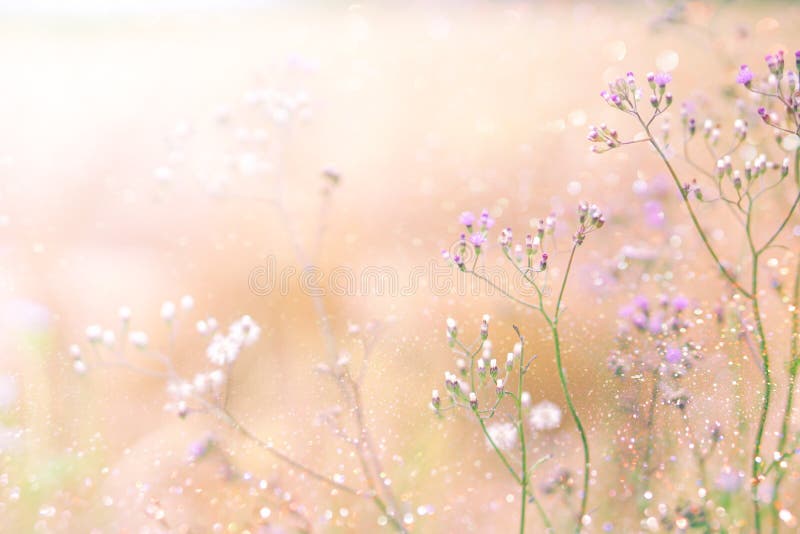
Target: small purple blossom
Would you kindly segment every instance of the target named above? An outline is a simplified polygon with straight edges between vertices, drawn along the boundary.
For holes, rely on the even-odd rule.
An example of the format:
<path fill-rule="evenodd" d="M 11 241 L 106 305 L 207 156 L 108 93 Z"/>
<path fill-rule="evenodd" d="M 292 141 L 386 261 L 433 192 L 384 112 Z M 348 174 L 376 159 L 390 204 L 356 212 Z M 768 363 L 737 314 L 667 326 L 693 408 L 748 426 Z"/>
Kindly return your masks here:
<path fill-rule="evenodd" d="M 679 348 L 675 347 L 671 347 L 666 350 L 665 359 L 668 363 L 672 364 L 676 364 L 680 362 L 682 358 L 682 352 Z"/>
<path fill-rule="evenodd" d="M 494 224 L 494 219 L 490 217 L 489 211 L 487 209 L 483 209 L 481 215 L 481 224 L 484 229 L 490 229 Z"/>
<path fill-rule="evenodd" d="M 737 83 L 741 84 L 749 88 L 754 77 L 753 73 L 747 65 L 741 65 L 738 73 L 736 79 Z"/>
<path fill-rule="evenodd" d="M 466 226 L 472 226 L 476 219 L 475 215 L 469 211 L 465 211 L 460 214 L 459 219 L 460 223 Z"/>
<path fill-rule="evenodd" d="M 678 312 L 682 312 L 688 307 L 689 303 L 688 299 L 684 296 L 676 296 L 673 300 L 672 304 L 675 311 Z"/>
<path fill-rule="evenodd" d="M 665 217 L 663 205 L 660 201 L 654 200 L 646 202 L 643 207 L 644 209 L 645 220 L 648 225 L 654 227 L 659 227 L 663 226 Z"/>
<path fill-rule="evenodd" d="M 479 247 L 486 242 L 486 237 L 483 233 L 477 232 L 471 235 L 469 239 L 470 243 L 475 247 Z"/>
<path fill-rule="evenodd" d="M 659 72 L 654 75 L 654 80 L 655 84 L 662 88 L 666 86 L 672 80 L 672 76 L 668 73 L 664 72 Z"/>

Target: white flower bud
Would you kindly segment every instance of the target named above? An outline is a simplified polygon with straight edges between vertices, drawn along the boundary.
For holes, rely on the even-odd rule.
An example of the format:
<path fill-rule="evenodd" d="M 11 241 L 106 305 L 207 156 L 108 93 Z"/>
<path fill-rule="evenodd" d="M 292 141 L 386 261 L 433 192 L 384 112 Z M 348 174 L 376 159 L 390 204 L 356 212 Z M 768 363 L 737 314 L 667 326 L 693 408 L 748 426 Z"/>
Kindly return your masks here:
<path fill-rule="evenodd" d="M 183 310 L 186 311 L 193 309 L 194 305 L 194 300 L 192 296 L 190 295 L 184 295 L 181 299 L 180 303 Z"/>
<path fill-rule="evenodd" d="M 113 346 L 116 340 L 115 333 L 111 330 L 104 330 L 102 338 L 102 342 L 105 346 L 109 347 Z"/>
<path fill-rule="evenodd" d="M 84 361 L 80 359 L 76 359 L 73 363 L 73 369 L 77 374 L 82 375 L 86 373 L 88 369 Z"/>
<path fill-rule="evenodd" d="M 101 340 L 103 331 L 100 325 L 90 325 L 86 330 L 86 337 L 90 343 L 95 343 Z"/>
<path fill-rule="evenodd" d="M 121 321 L 125 322 L 129 321 L 131 317 L 131 313 L 132 313 L 130 308 L 126 306 L 121 306 L 118 311 L 118 315 Z"/>
<path fill-rule="evenodd" d="M 166 301 L 162 304 L 161 311 L 161 317 L 166 321 L 171 321 L 174 319 L 176 311 L 176 305 L 171 301 Z"/>
<path fill-rule="evenodd" d="M 146 333 L 141 331 L 134 331 L 129 333 L 129 340 L 132 345 L 139 349 L 146 349 L 148 342 L 148 337 Z"/>

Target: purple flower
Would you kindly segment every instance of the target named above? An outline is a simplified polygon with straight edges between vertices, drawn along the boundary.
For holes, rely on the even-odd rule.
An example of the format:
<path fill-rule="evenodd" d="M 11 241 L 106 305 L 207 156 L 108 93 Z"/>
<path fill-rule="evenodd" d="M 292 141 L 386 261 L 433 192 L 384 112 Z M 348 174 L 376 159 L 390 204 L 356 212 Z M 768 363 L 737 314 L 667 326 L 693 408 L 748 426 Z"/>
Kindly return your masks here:
<path fill-rule="evenodd" d="M 660 72 L 654 75 L 654 82 L 660 87 L 665 87 L 672 79 L 671 74 L 664 72 Z"/>
<path fill-rule="evenodd" d="M 636 314 L 630 319 L 633 326 L 640 330 L 644 330 L 647 326 L 647 317 L 642 314 Z"/>
<path fill-rule="evenodd" d="M 460 223 L 466 226 L 472 226 L 476 219 L 474 213 L 467 211 L 465 211 L 460 214 L 459 219 Z"/>
<path fill-rule="evenodd" d="M 484 229 L 488 229 L 493 226 L 495 221 L 491 218 L 488 209 L 483 209 L 481 215 L 481 224 Z"/>
<path fill-rule="evenodd" d="M 649 332 L 653 335 L 659 335 L 662 331 L 663 322 L 661 317 L 654 317 L 650 319 L 648 327 Z"/>
<path fill-rule="evenodd" d="M 634 309 L 633 306 L 628 305 L 621 307 L 618 312 L 618 314 L 621 318 L 625 318 L 627 319 L 632 317 L 634 313 Z"/>
<path fill-rule="evenodd" d="M 646 297 L 642 295 L 637 295 L 633 300 L 633 304 L 644 313 L 648 313 L 649 305 L 648 301 Z"/>
<path fill-rule="evenodd" d="M 653 227 L 659 227 L 663 225 L 665 216 L 662 203 L 656 200 L 651 200 L 644 203 L 645 220 L 647 224 Z"/>
<path fill-rule="evenodd" d="M 479 232 L 476 232 L 471 235 L 469 239 L 471 244 L 476 247 L 480 247 L 482 245 L 486 242 L 486 238 L 484 234 Z"/>
<path fill-rule="evenodd" d="M 189 455 L 190 461 L 196 461 L 200 459 L 207 454 L 211 447 L 212 441 L 208 436 L 202 439 L 194 442 L 190 444 L 189 449 Z"/>
<path fill-rule="evenodd" d="M 667 349 L 665 356 L 666 361 L 671 364 L 676 364 L 680 362 L 682 358 L 682 352 L 679 348 L 675 347 L 671 347 Z"/>
<path fill-rule="evenodd" d="M 688 299 L 684 296 L 676 296 L 673 300 L 673 306 L 676 312 L 680 312 L 685 310 L 688 307 L 689 303 Z"/>
<path fill-rule="evenodd" d="M 744 85 L 747 87 L 749 87 L 754 77 L 752 72 L 747 65 L 741 65 L 740 69 L 736 78 L 737 83 Z"/>

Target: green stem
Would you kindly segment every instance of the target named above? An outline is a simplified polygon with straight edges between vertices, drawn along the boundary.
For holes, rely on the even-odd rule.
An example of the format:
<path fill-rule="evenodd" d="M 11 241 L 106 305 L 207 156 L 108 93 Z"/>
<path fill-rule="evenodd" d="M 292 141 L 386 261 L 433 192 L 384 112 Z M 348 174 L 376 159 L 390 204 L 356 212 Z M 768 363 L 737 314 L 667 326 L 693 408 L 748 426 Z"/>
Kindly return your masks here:
<path fill-rule="evenodd" d="M 575 531 L 580 532 L 582 525 L 582 520 L 586 513 L 588 497 L 590 470 L 590 454 L 587 436 L 581 420 L 574 405 L 569 390 L 562 362 L 562 354 L 560 345 L 560 341 L 557 323 L 551 323 L 551 330 L 553 338 L 557 368 L 561 385 L 569 411 L 578 430 L 582 442 L 584 462 L 583 487 L 578 522 Z"/>
<path fill-rule="evenodd" d="M 473 410 L 478 420 L 484 434 L 497 455 L 517 483 L 522 485 L 522 480 L 511 465 L 507 458 L 493 440 L 486 427 L 484 420 L 477 412 L 477 410 Z"/>
<path fill-rule="evenodd" d="M 636 116 L 649 138 L 651 146 L 655 149 L 665 164 L 674 182 L 681 194 L 681 196 L 696 230 L 707 250 L 711 255 L 720 271 L 729 282 L 744 296 L 750 300 L 754 296 L 744 288 L 724 266 L 716 252 L 712 246 L 695 213 L 688 196 L 685 192 L 675 170 L 664 153 L 659 145 L 653 137 L 647 125 L 638 114 Z"/>
<path fill-rule="evenodd" d="M 781 432 L 777 450 L 783 457 L 788 438 L 794 399 L 794 393 L 798 371 L 800 367 L 800 355 L 798 351 L 798 336 L 800 336 L 800 317 L 798 313 L 798 304 L 800 304 L 800 259 L 798 257 L 792 301 L 790 355 L 789 380 L 787 398 L 782 421 Z M 783 469 L 779 469 L 775 482 L 773 493 L 773 499 L 778 499 L 779 490 L 787 471 Z M 778 508 L 772 505 L 773 521 L 773 532 L 777 532 L 778 519 Z"/>
<path fill-rule="evenodd" d="M 751 469 L 752 481 L 752 498 L 754 510 L 754 524 L 757 534 L 762 531 L 758 494 L 760 457 L 761 447 L 769 410 L 773 384 L 772 385 L 769 355 L 767 350 L 766 337 L 761 316 L 758 295 L 758 263 L 760 254 L 774 239 L 787 224 L 788 218 L 784 220 L 779 229 L 761 249 L 756 249 L 753 240 L 751 229 L 752 201 L 748 208 L 746 234 L 751 251 L 752 259 L 752 278 L 750 291 L 746 290 L 728 271 L 722 264 L 718 256 L 711 245 L 697 218 L 687 195 L 684 191 L 676 172 L 663 151 L 653 137 L 647 125 L 637 113 L 637 118 L 650 139 L 651 144 L 657 152 L 667 168 L 674 182 L 681 192 L 681 196 L 697 231 L 706 247 L 722 273 L 733 286 L 746 298 L 751 301 L 756 328 L 759 339 L 759 349 L 762 362 L 762 367 L 764 382 L 764 392 L 754 446 Z M 800 199 L 799 195 L 792 207 L 793 212 Z"/>
<path fill-rule="evenodd" d="M 551 329 L 554 345 L 556 364 L 563 393 L 570 413 L 579 433 L 582 442 L 584 461 L 584 474 L 580 510 L 575 531 L 580 532 L 582 528 L 582 522 L 586 513 L 589 489 L 590 467 L 590 453 L 588 439 L 584 427 L 575 407 L 569 389 L 563 365 L 558 325 L 561 313 L 561 304 L 578 244 L 575 240 L 572 247 L 555 307 L 554 320 L 545 314 L 545 318 Z"/>
<path fill-rule="evenodd" d="M 521 500 L 520 519 L 519 534 L 524 534 L 525 528 L 525 521 L 527 494 L 528 477 L 527 468 L 527 454 L 525 440 L 525 433 L 523 424 L 522 407 L 521 399 L 522 395 L 524 367 L 524 352 L 521 351 L 520 355 L 517 398 L 516 399 L 518 422 L 518 433 L 520 438 L 521 458 Z"/>
<path fill-rule="evenodd" d="M 752 302 L 754 315 L 759 339 L 759 349 L 761 353 L 763 367 L 764 391 L 761 409 L 752 458 L 751 474 L 752 478 L 752 497 L 753 501 L 756 532 L 761 532 L 761 525 L 760 508 L 758 498 L 759 476 L 759 467 L 761 463 L 760 452 L 770 404 L 772 389 L 771 375 L 769 357 L 766 344 L 766 338 L 761 317 L 758 298 L 754 298 Z M 754 258 L 753 275 L 754 281 L 757 276 L 758 257 Z M 756 290 L 756 286 L 754 282 L 754 294 Z"/>

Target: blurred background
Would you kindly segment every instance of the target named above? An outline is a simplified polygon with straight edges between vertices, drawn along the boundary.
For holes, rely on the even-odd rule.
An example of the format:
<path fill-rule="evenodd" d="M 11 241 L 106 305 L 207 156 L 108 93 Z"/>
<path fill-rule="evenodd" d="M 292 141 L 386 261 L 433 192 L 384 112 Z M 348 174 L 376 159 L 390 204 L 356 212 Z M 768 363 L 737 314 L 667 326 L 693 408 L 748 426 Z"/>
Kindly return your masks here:
<path fill-rule="evenodd" d="M 252 272 L 263 266 L 303 269 L 292 244 L 301 243 L 319 270 L 392 268 L 403 287 L 412 272 L 444 265 L 439 253 L 459 236 L 458 213 L 488 208 L 501 227 L 512 226 L 520 236 L 553 211 L 563 220 L 555 236 L 567 245 L 578 200 L 601 204 L 610 223 L 583 245 L 566 299 L 565 360 L 579 411 L 584 415 L 595 452 L 591 530 L 632 531 L 640 528 L 617 443 L 632 421 L 618 409 L 619 386 L 605 364 L 616 334 L 617 308 L 636 294 L 681 293 L 705 318 L 724 291 L 654 155 L 640 144 L 601 157 L 590 153 L 585 138 L 589 125 L 607 122 L 629 137 L 637 131 L 597 95 L 607 82 L 628 72 L 671 71 L 676 102 L 691 100 L 727 125 L 734 118 L 733 84 L 739 63 L 759 64 L 766 51 L 796 50 L 800 7 L 790 2 L 335 2 L 170 2 L 0 1 L 0 118 L 0 523 L 7 532 L 294 532 L 299 528 L 290 508 L 255 481 L 285 488 L 320 532 L 379 531 L 374 508 L 301 477 L 206 414 L 181 419 L 163 409 L 169 399 L 163 381 L 113 368 L 76 374 L 67 347 L 84 341 L 90 323 L 115 328 L 119 306 L 132 308 L 131 327 L 148 332 L 151 345 L 169 351 L 178 369 L 189 376 L 207 367 L 206 340 L 194 332 L 194 322 L 213 315 L 223 326 L 248 313 L 264 328 L 260 341 L 241 355 L 231 373 L 230 408 L 260 436 L 324 473 L 353 472 L 356 460 L 324 426 L 317 415 L 337 405 L 336 388 L 313 369 L 325 360 L 324 341 L 312 300 L 293 282 L 287 292 L 252 290 Z M 477 335 L 481 314 L 491 313 L 493 346 L 501 356 L 512 349 L 518 324 L 539 356 L 528 388 L 534 401 L 548 399 L 564 407 L 549 343 L 542 321 L 503 298 L 436 290 L 425 282 L 405 293 L 370 291 L 324 296 L 329 327 L 342 349 L 362 357 L 350 326 L 382 325 L 364 380 L 365 415 L 409 528 L 417 532 L 508 532 L 516 523 L 518 493 L 472 421 L 463 416 L 434 417 L 427 403 L 455 362 L 444 337 L 444 318 L 454 317 L 465 334 Z M 711 363 L 696 378 L 696 421 L 731 420 L 731 402 L 746 406 L 756 400 L 758 376 L 713 329 L 702 329 Z M 536 472 L 536 488 L 561 467 L 581 465 L 575 428 L 566 418 L 560 429 L 535 437 L 532 454 L 554 456 Z M 179 314 L 174 342 L 159 315 L 162 302 L 192 295 L 195 309 Z M 664 494 L 693 493 L 678 467 L 662 484 Z M 747 455 L 730 439 L 714 459 L 714 469 Z M 201 461 L 188 461 L 193 445 L 211 438 L 219 448 Z M 288 119 L 268 106 L 275 94 L 290 95 L 294 106 Z M 730 379 L 737 367 L 754 385 L 733 399 Z M 714 234 L 734 258 L 740 246 L 720 222 Z M 577 504 L 555 494 L 542 500 L 554 512 Z M 775 255 L 781 263 L 798 249 L 795 241 Z M 619 267 L 626 254 L 652 260 Z M 557 274 L 565 258 L 554 249 L 552 263 Z M 271 200 L 278 190 L 284 210 Z"/>

